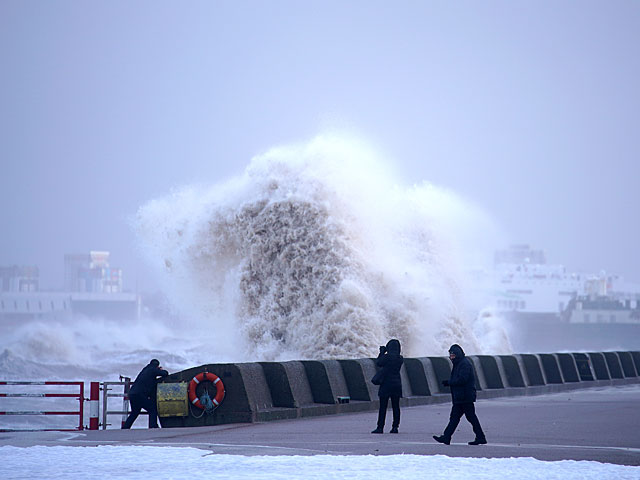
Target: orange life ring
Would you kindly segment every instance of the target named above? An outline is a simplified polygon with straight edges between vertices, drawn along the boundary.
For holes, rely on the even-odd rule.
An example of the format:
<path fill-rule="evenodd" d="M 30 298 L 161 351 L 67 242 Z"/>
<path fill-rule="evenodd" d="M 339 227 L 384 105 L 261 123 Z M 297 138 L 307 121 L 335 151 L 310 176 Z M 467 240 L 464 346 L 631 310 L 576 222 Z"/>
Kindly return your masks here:
<path fill-rule="evenodd" d="M 203 381 L 211 381 L 216 387 L 216 396 L 212 400 L 213 404 L 218 407 L 222 401 L 225 395 L 224 385 L 220 378 L 214 374 L 208 372 L 204 372 L 195 376 L 190 382 L 188 388 L 188 393 L 189 401 L 195 406 L 204 410 L 204 408 L 196 394 L 196 388 L 199 383 Z"/>

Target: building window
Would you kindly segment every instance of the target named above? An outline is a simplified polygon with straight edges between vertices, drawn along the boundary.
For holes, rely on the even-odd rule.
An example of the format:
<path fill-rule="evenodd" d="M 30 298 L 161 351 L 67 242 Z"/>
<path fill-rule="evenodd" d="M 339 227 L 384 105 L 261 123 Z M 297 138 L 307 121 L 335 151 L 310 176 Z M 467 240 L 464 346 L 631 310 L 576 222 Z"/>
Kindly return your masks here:
<path fill-rule="evenodd" d="M 49 302 L 51 303 L 51 309 L 52 311 L 56 308 L 54 307 L 54 303 L 53 301 Z"/>
<path fill-rule="evenodd" d="M 42 302 L 40 301 L 38 302 L 39 306 L 39 310 L 42 310 Z"/>
<path fill-rule="evenodd" d="M 26 304 L 26 310 L 29 311 L 30 309 L 29 301 L 27 299 Z"/>
<path fill-rule="evenodd" d="M 590 315 L 587 313 L 585 313 L 584 316 L 584 321 L 585 323 L 589 323 L 590 321 Z"/>

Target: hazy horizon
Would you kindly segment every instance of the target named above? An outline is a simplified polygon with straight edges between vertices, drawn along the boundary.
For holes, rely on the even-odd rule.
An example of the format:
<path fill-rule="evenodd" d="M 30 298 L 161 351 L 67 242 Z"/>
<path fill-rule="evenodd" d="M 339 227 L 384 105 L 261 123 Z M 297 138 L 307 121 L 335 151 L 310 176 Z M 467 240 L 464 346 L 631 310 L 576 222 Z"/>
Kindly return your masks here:
<path fill-rule="evenodd" d="M 126 290 L 156 290 L 155 277 L 142 259 L 130 221 L 140 207 L 185 185 L 216 185 L 242 173 L 254 157 L 277 146 L 305 142 L 327 131 L 360 137 L 390 163 L 402 188 L 426 182 L 453 193 L 488 214 L 505 234 L 500 249 L 515 243 L 546 250 L 549 263 L 562 263 L 571 271 L 615 273 L 640 282 L 640 256 L 636 254 L 639 225 L 633 213 L 640 203 L 638 154 L 640 141 L 640 3 L 628 1 L 603 2 L 415 2 L 393 5 L 383 2 L 324 2 L 322 6 L 290 1 L 232 4 L 197 2 L 179 6 L 171 2 L 57 3 L 6 0 L 0 4 L 0 153 L 2 160 L 0 183 L 0 265 L 37 265 L 42 289 L 62 287 L 64 254 L 110 250 L 112 266 L 122 268 Z"/>

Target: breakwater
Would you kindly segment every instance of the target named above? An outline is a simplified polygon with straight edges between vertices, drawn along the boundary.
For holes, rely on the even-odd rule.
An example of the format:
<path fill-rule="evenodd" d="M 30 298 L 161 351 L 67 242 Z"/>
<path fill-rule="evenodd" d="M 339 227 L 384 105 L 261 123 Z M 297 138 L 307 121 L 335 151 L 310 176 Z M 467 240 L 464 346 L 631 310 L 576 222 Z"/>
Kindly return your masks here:
<path fill-rule="evenodd" d="M 182 417 L 160 417 L 162 427 L 179 427 L 211 425 L 244 422 L 257 422 L 372 410 L 378 410 L 377 387 L 369 383 L 377 368 L 373 358 L 358 359 L 206 364 L 169 375 L 165 381 L 170 383 L 189 382 L 196 375 L 205 371 L 215 374 L 224 382 L 226 392 L 225 399 L 212 416 L 197 411 L 199 418 L 192 414 Z M 610 351 L 606 352 L 556 353 L 468 356 L 475 368 L 478 399 L 522 395 L 532 395 L 601 386 L 640 383 L 640 351 Z M 442 381 L 449 378 L 451 363 L 447 357 L 406 358 L 402 368 L 403 394 L 401 405 L 408 406 L 450 402 L 450 388 L 442 386 Z"/>

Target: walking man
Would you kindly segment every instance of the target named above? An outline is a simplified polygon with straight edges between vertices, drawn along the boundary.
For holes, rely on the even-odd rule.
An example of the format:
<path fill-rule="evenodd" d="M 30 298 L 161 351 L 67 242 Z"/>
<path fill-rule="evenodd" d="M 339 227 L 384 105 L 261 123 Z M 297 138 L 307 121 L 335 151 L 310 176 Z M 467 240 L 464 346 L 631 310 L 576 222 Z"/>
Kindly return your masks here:
<path fill-rule="evenodd" d="M 129 392 L 129 399 L 131 406 L 131 412 L 122 428 L 129 430 L 143 408 L 148 412 L 148 422 L 149 428 L 158 428 L 157 418 L 158 418 L 156 399 L 158 377 L 162 378 L 167 376 L 168 372 L 160 367 L 160 362 L 156 359 L 152 359 L 148 365 L 143 368 L 136 378 Z"/>
<path fill-rule="evenodd" d="M 453 366 L 449 380 L 443 380 L 442 385 L 451 387 L 452 405 L 449 422 L 442 436 L 432 436 L 437 442 L 449 445 L 453 434 L 457 427 L 462 416 L 465 415 L 466 419 L 471 423 L 475 436 L 475 440 L 468 442 L 471 445 L 479 445 L 487 443 L 485 436 L 475 412 L 474 402 L 476 401 L 475 375 L 473 367 L 469 359 L 465 358 L 465 353 L 459 345 L 455 344 L 449 348 L 449 356 Z"/>

